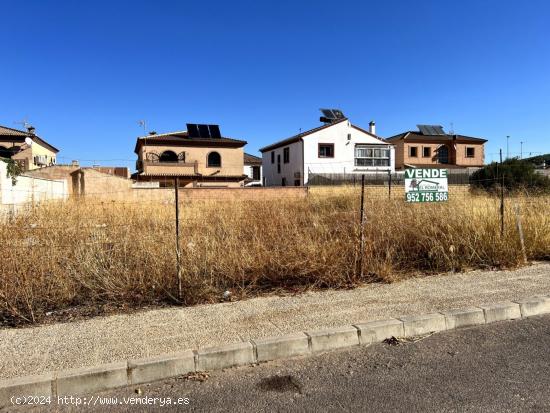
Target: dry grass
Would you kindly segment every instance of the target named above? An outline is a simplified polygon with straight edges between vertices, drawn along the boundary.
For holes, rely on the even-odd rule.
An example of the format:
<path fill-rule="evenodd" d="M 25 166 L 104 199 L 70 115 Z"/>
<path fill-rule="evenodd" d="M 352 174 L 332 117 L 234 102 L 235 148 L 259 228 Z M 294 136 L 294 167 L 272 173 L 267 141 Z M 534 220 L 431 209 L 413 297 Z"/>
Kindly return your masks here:
<path fill-rule="evenodd" d="M 359 245 L 359 190 L 352 188 L 312 189 L 307 199 L 284 199 L 274 202 L 196 201 L 182 206 L 181 221 L 182 304 L 188 305 L 219 300 L 225 290 L 230 290 L 236 298 L 281 289 L 326 288 L 344 288 L 371 281 L 392 281 L 423 272 L 430 273 L 471 268 L 514 267 L 523 263 L 513 208 L 516 203 L 520 206 L 528 259 L 550 259 L 550 197 L 524 197 L 507 200 L 506 227 L 504 237 L 500 237 L 499 199 L 482 196 L 464 196 L 443 204 L 406 204 L 400 199 L 388 200 L 381 196 L 366 198 L 365 248 L 363 252 L 364 276 L 360 277 L 358 269 Z M 75 306 L 107 304 L 134 307 L 158 303 L 178 303 L 178 285 L 176 270 L 174 205 L 148 202 L 143 204 L 103 203 L 92 201 L 44 204 L 1 224 L 2 262 L 0 280 L 0 323 L 11 324 L 40 322 L 46 312 Z"/>

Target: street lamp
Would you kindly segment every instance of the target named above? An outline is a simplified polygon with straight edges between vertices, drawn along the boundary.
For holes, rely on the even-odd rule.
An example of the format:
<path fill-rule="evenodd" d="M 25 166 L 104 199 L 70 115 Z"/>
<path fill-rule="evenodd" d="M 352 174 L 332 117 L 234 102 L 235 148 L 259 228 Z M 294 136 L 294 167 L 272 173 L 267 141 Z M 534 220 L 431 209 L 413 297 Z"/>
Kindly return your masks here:
<path fill-rule="evenodd" d="M 523 141 L 520 141 L 520 159 L 522 159 L 522 153 Z"/>

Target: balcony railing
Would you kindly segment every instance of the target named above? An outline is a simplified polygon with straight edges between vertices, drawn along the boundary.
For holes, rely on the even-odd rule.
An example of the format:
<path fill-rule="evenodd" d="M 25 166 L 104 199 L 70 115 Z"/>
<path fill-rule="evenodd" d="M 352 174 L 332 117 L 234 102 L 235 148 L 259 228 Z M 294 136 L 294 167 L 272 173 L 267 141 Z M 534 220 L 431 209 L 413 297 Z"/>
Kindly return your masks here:
<path fill-rule="evenodd" d="M 179 160 L 175 161 L 169 161 L 147 160 L 143 161 L 139 159 L 136 163 L 136 169 L 139 171 L 143 171 L 149 167 L 157 167 L 180 168 L 193 168 L 193 173 L 198 175 L 198 161 L 188 162 L 183 161 Z"/>

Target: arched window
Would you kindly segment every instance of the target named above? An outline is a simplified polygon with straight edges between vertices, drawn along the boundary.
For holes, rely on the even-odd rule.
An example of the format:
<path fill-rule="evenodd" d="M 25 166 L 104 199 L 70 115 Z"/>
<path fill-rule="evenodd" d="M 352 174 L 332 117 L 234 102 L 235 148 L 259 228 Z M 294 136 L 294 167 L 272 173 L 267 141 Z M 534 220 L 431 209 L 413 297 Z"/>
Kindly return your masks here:
<path fill-rule="evenodd" d="M 210 152 L 207 157 L 207 167 L 221 167 L 221 157 L 219 153 L 217 152 Z"/>
<path fill-rule="evenodd" d="M 168 150 L 166 151 L 165 151 L 160 155 L 159 160 L 161 162 L 176 162 L 178 161 L 178 157 L 176 153 L 172 151 Z"/>
<path fill-rule="evenodd" d="M 449 150 L 447 146 L 445 145 L 441 145 L 437 150 L 437 157 L 438 163 L 444 164 L 448 164 L 449 162 Z"/>

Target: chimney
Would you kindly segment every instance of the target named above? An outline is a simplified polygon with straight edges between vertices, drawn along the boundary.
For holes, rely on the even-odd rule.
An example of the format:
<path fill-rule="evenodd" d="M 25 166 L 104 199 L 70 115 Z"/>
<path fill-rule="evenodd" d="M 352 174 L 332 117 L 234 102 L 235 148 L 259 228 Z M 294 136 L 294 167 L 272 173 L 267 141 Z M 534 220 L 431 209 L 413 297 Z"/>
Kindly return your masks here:
<path fill-rule="evenodd" d="M 375 123 L 376 122 L 372 121 L 370 122 L 369 123 L 369 133 L 374 134 L 372 135 L 376 135 L 376 130 Z"/>
<path fill-rule="evenodd" d="M 35 133 L 35 128 L 33 126 L 29 125 L 28 127 L 27 125 L 27 130 L 29 134 L 34 135 Z"/>

